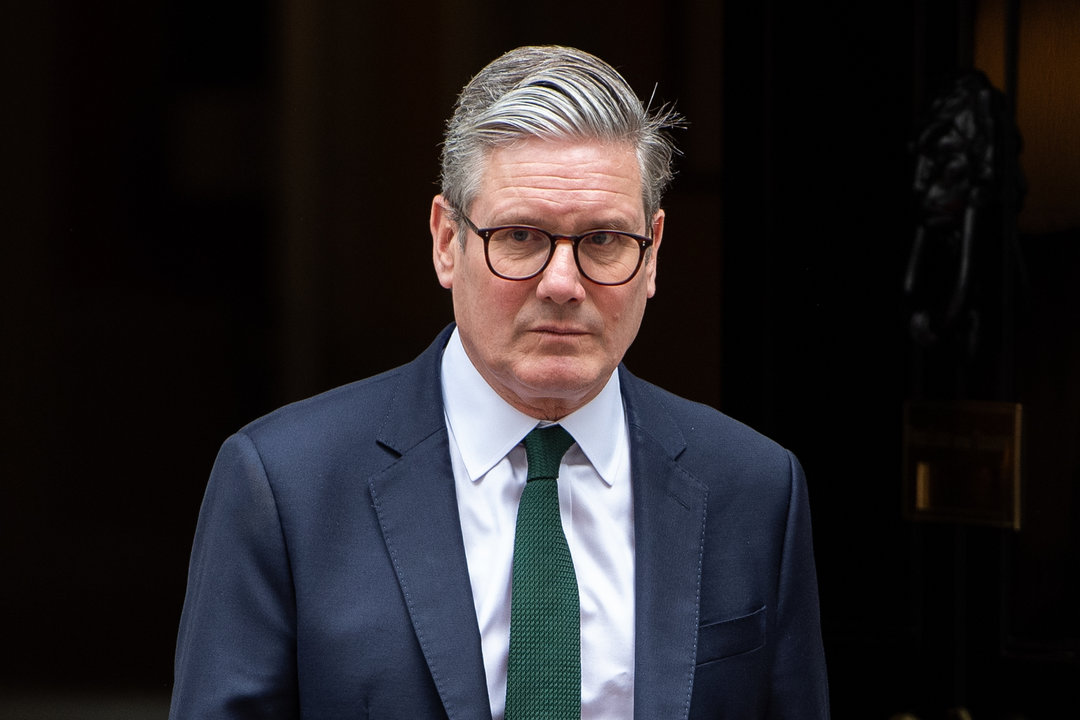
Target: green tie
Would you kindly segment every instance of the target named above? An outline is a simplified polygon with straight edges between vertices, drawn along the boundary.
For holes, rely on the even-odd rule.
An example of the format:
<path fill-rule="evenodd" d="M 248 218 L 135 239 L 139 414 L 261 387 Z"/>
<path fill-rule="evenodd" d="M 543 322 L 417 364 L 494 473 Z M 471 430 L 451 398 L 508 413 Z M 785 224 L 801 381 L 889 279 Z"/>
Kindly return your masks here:
<path fill-rule="evenodd" d="M 580 716 L 580 606 L 574 566 L 560 520 L 557 479 L 561 457 L 575 441 L 560 425 L 531 430 L 524 440 L 528 462 L 528 477 L 518 509 L 513 561 L 510 639 L 505 720 L 578 720 Z"/>

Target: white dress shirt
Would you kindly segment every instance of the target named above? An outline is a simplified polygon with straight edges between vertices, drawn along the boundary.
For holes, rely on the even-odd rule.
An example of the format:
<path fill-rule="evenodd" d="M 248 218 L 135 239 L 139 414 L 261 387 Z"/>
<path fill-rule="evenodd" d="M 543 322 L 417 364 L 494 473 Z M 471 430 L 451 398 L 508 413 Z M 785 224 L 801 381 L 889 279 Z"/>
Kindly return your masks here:
<path fill-rule="evenodd" d="M 628 432 L 617 371 L 597 397 L 559 422 L 577 441 L 563 457 L 558 484 L 561 520 L 577 574 L 581 611 L 582 720 L 625 720 L 633 715 L 634 621 L 634 539 Z M 489 386 L 469 360 L 455 328 L 442 359 L 442 388 L 459 512 L 482 648 L 493 720 L 504 718 L 509 635 L 512 562 L 517 509 L 526 478 L 526 456 L 520 440 L 540 422 L 511 407 Z"/>

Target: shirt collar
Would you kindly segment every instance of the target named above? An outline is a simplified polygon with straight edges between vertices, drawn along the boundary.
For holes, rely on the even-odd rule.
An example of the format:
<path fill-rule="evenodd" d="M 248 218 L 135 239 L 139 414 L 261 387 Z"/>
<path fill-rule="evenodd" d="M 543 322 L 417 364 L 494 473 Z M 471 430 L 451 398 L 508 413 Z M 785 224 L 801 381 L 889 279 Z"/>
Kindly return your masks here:
<path fill-rule="evenodd" d="M 513 449 L 540 421 L 521 412 L 507 403 L 487 383 L 473 365 L 464 350 L 456 327 L 443 354 L 442 365 L 442 389 L 447 422 L 453 434 L 468 475 L 473 482 L 477 481 Z M 558 421 L 573 437 L 602 480 L 610 486 L 618 475 L 622 459 L 629 454 L 618 450 L 627 447 L 628 435 L 618 373 L 614 371 L 601 392 L 589 403 Z"/>

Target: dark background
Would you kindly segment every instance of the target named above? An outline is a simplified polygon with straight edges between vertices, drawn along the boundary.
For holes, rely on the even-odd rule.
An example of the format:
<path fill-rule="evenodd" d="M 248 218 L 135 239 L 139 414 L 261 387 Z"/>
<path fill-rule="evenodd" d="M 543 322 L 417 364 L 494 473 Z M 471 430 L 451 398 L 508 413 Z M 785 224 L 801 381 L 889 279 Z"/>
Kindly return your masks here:
<path fill-rule="evenodd" d="M 324 0 L 139 2 L 31 3 L 6 13 L 0 34 L 3 56 L 0 411 L 1 698 L 138 694 L 167 697 L 190 543 L 205 481 L 219 444 L 234 429 L 276 406 L 409 360 L 451 319 L 450 302 L 431 269 L 427 214 L 438 176 L 438 143 L 457 90 L 488 60 L 519 44 L 557 42 L 593 51 L 619 67 L 641 95 L 676 102 L 687 118 L 660 263 L 659 290 L 627 362 L 633 371 L 686 396 L 712 404 L 774 437 L 800 455 L 810 482 L 834 718 L 885 718 L 904 710 L 935 719 L 964 704 L 976 719 L 1078 715 L 1080 572 L 1080 215 L 1077 211 L 1077 107 L 1067 79 L 1080 76 L 1080 18 L 1071 3 L 1025 2 L 1011 23 L 1008 2 L 939 1 L 797 3 L 634 0 L 608 8 L 581 3 L 495 4 L 476 0 L 352 3 Z M 1025 403 L 1024 526 L 1020 531 L 909 522 L 901 516 L 902 406 L 925 391 L 918 370 L 939 361 L 916 350 L 906 337 L 901 282 L 913 235 L 911 140 L 944 79 L 980 58 L 1000 88 L 1014 66 L 1028 193 L 1020 218 L 1016 289 L 1006 299 L 1008 333 L 990 344 L 985 371 L 997 380 L 965 396 Z M 1014 27 L 1018 57 L 995 52 Z"/>

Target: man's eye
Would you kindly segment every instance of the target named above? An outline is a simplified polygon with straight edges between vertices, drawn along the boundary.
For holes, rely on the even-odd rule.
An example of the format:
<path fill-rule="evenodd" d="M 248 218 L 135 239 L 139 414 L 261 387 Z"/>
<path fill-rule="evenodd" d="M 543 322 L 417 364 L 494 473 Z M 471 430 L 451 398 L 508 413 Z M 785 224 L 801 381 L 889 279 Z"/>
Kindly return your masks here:
<path fill-rule="evenodd" d="M 603 231 L 588 234 L 582 241 L 589 245 L 601 247 L 613 244 L 618 242 L 620 235 L 617 233 Z"/>
<path fill-rule="evenodd" d="M 516 242 L 525 243 L 537 240 L 536 239 L 538 234 L 533 231 L 523 228 L 516 228 L 509 232 L 510 239 Z"/>
<path fill-rule="evenodd" d="M 541 232 L 535 229 L 526 227 L 510 227 L 499 231 L 495 234 L 494 239 L 504 243 L 525 246 L 541 245 L 546 246 L 550 240 Z"/>

